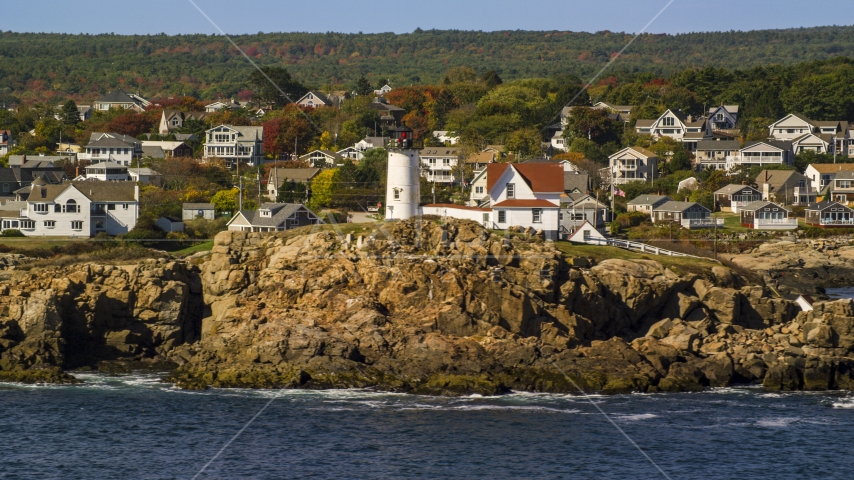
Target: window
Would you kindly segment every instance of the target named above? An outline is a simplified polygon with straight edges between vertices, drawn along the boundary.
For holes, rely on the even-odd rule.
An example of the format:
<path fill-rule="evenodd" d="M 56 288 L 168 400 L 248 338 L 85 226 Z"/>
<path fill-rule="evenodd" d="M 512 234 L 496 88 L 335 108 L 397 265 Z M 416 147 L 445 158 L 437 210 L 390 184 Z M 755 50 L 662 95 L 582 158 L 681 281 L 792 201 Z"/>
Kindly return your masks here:
<path fill-rule="evenodd" d="M 51 221 L 44 221 L 44 226 L 47 228 L 54 228 L 55 226 L 55 221 Z"/>
<path fill-rule="evenodd" d="M 662 125 L 665 126 L 674 126 L 675 124 L 675 119 L 671 117 L 665 117 L 662 121 Z"/>
<path fill-rule="evenodd" d="M 124 203 L 126 204 L 123 204 L 123 208 L 124 210 L 128 210 L 128 204 Z"/>
<path fill-rule="evenodd" d="M 506 198 L 515 198 L 515 185 L 512 183 L 507 183 L 506 186 Z"/>
<path fill-rule="evenodd" d="M 44 213 L 48 212 L 48 205 L 46 204 L 40 203 L 42 204 L 34 204 L 33 207 L 33 211 L 35 212 Z"/>
<path fill-rule="evenodd" d="M 81 221 L 73 221 L 72 220 L 71 225 L 72 230 L 82 230 L 83 228 L 83 222 Z"/>
<path fill-rule="evenodd" d="M 9 184 L 3 184 L 3 192 L 8 193 L 10 191 L 10 187 Z"/>
<path fill-rule="evenodd" d="M 506 211 L 502 210 L 499 210 L 498 213 L 498 223 L 500 223 L 501 224 L 506 223 Z"/>
<path fill-rule="evenodd" d="M 54 212 L 57 213 L 61 213 L 62 211 L 62 205 L 58 204 L 55 204 L 54 207 Z"/>
<path fill-rule="evenodd" d="M 69 199 L 66 203 L 64 210 L 65 213 L 79 213 L 79 206 L 77 205 L 75 200 L 71 199 Z"/>
<path fill-rule="evenodd" d="M 31 220 L 22 220 L 20 223 L 20 228 L 25 229 L 34 229 L 35 227 L 35 222 Z"/>
<path fill-rule="evenodd" d="M 542 210 L 540 209 L 532 209 L 532 222 L 535 223 L 541 223 L 542 221 Z"/>
<path fill-rule="evenodd" d="M 295 227 L 299 226 L 299 220 L 294 218 L 292 218 L 288 220 L 288 223 L 290 227 Z"/>
<path fill-rule="evenodd" d="M 476 186 L 475 189 L 475 193 L 478 194 L 483 194 L 484 192 L 484 187 L 482 186 Z"/>
<path fill-rule="evenodd" d="M 394 200 L 398 201 L 399 199 L 400 201 L 400 190 L 398 189 L 394 189 Z"/>
<path fill-rule="evenodd" d="M 179 123 L 177 118 L 173 118 L 172 120 L 172 124 L 173 126 L 177 126 L 178 124 Z"/>

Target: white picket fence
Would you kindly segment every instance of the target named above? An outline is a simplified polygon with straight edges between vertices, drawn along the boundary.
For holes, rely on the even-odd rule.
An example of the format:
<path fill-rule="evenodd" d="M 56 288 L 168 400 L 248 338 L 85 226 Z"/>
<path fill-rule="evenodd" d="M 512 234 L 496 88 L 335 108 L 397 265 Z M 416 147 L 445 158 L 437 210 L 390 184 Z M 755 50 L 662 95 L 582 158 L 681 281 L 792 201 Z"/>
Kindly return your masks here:
<path fill-rule="evenodd" d="M 613 239 L 591 238 L 585 243 L 600 245 L 612 246 L 629 250 L 641 253 L 647 253 L 656 255 L 660 255 L 696 258 L 706 260 L 710 260 L 707 258 L 681 253 L 642 243 L 625 240 Z"/>

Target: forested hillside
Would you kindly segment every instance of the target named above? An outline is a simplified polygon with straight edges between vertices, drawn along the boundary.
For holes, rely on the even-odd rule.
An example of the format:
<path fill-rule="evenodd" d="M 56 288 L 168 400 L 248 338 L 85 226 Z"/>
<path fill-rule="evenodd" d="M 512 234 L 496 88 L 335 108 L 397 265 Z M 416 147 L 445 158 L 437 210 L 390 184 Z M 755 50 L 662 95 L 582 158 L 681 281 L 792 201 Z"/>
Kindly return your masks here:
<path fill-rule="evenodd" d="M 362 75 L 374 83 L 388 78 L 394 86 L 440 82 L 450 67 L 467 66 L 479 72 L 494 70 L 505 80 L 552 76 L 564 73 L 586 78 L 594 73 L 631 39 L 631 34 L 607 32 L 592 33 L 513 31 L 493 32 L 417 30 L 410 34 L 337 34 L 281 33 L 237 36 L 233 39 L 261 65 L 285 66 L 299 81 L 314 87 L 350 86 Z M 158 35 L 146 36 L 33 34 L 0 32 L 0 102 L 28 102 L 70 97 L 84 102 L 117 87 L 138 91 L 151 98 L 185 94 L 208 99 L 223 96 L 235 96 L 244 88 L 250 65 L 224 37 L 203 35 L 175 36 Z M 740 70 L 763 65 L 796 63 L 842 56 L 854 57 L 854 27 L 822 27 L 805 29 L 659 35 L 643 34 L 615 64 L 611 73 L 617 76 L 646 71 L 662 77 L 690 67 L 717 67 Z"/>

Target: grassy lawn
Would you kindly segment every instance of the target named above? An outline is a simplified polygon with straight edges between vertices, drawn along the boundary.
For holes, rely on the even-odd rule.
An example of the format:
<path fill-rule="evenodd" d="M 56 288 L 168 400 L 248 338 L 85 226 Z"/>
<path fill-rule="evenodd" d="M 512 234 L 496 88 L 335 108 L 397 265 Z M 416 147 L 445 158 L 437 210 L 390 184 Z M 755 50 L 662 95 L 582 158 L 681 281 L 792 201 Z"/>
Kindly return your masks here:
<path fill-rule="evenodd" d="M 716 212 L 711 215 L 715 218 L 724 218 L 724 229 L 725 229 L 731 232 L 736 232 L 740 233 L 747 232 L 751 231 L 752 229 L 742 226 L 740 222 L 740 215 L 729 212 Z"/>
<path fill-rule="evenodd" d="M 42 238 L 35 237 L 17 238 L 13 237 L 9 238 L 3 237 L 0 240 L 0 245 L 11 247 L 13 249 L 25 249 L 29 250 L 40 249 L 50 249 L 53 247 L 62 246 L 71 243 L 89 242 L 94 240 L 87 238 L 56 237 Z"/>
<path fill-rule="evenodd" d="M 706 260 L 689 257 L 674 257 L 663 255 L 642 254 L 616 247 L 576 244 L 564 241 L 557 241 L 554 246 L 568 257 L 577 257 L 592 258 L 598 261 L 609 259 L 636 260 L 654 260 L 678 274 L 694 273 L 699 274 L 708 274 L 711 268 L 720 264 L 711 260 Z"/>
<path fill-rule="evenodd" d="M 198 252 L 209 251 L 213 248 L 214 244 L 212 240 L 196 244 L 184 249 L 172 252 L 170 252 L 174 255 L 179 255 L 188 256 Z"/>

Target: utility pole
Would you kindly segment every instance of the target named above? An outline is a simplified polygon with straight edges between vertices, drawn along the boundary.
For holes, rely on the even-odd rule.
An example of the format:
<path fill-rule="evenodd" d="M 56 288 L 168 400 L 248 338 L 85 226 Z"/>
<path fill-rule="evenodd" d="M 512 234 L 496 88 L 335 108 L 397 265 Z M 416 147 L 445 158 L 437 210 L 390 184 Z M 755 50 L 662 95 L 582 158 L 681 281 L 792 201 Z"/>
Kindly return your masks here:
<path fill-rule="evenodd" d="M 261 185 L 260 170 L 256 173 L 256 177 L 258 186 L 258 206 L 260 207 L 261 203 L 262 205 L 261 198 Z"/>
<path fill-rule="evenodd" d="M 713 217 L 712 217 L 714 224 L 714 258 L 717 259 L 717 219 Z"/>

